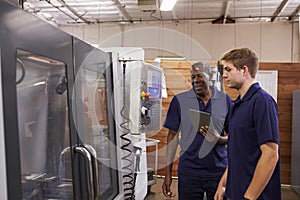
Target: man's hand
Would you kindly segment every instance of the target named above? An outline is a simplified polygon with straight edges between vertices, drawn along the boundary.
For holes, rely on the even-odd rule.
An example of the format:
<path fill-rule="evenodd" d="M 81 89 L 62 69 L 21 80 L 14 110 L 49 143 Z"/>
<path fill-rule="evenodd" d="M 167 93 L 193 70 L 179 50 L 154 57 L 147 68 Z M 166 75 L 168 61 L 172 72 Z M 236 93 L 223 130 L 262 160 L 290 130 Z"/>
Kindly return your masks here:
<path fill-rule="evenodd" d="M 173 199 L 171 198 L 175 197 L 175 194 L 173 192 L 172 193 L 170 189 L 172 181 L 171 178 L 169 178 L 165 177 L 162 187 L 163 192 L 164 196 L 168 198 L 169 199 Z"/>
<path fill-rule="evenodd" d="M 218 140 L 220 136 L 214 129 L 211 129 L 207 126 L 201 126 L 199 130 L 199 131 L 204 137 L 208 142 L 218 141 Z"/>
<path fill-rule="evenodd" d="M 215 200 L 223 200 L 223 198 L 225 194 L 225 188 L 226 187 L 222 186 L 219 185 L 215 194 L 214 199 Z"/>

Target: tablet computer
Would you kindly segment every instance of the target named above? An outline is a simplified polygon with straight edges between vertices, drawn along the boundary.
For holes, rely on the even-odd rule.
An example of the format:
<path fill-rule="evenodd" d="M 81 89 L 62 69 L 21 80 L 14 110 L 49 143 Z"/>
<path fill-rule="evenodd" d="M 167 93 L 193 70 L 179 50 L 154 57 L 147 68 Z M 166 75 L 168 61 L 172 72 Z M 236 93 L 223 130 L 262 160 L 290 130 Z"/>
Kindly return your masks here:
<path fill-rule="evenodd" d="M 191 109 L 189 109 L 189 115 L 192 122 L 194 128 L 198 131 L 199 131 L 200 127 L 203 126 L 208 126 L 209 128 L 211 120 L 211 116 L 210 113 L 205 112 L 197 110 Z"/>

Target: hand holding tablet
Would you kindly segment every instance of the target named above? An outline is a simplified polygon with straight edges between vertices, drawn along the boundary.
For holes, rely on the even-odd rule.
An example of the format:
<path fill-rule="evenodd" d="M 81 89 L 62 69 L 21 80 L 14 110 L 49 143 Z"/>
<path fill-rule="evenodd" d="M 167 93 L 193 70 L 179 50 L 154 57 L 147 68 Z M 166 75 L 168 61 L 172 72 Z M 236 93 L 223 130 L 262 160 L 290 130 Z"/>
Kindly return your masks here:
<path fill-rule="evenodd" d="M 210 113 L 205 112 L 197 110 L 191 109 L 189 109 L 189 114 L 190 118 L 192 121 L 193 126 L 196 130 L 200 131 L 198 130 L 203 126 L 208 126 L 209 128 L 211 120 L 211 116 Z"/>
<path fill-rule="evenodd" d="M 197 110 L 191 109 L 189 109 L 189 114 L 194 128 L 203 135 L 208 142 L 213 142 L 217 141 L 220 136 L 215 130 L 214 126 L 213 125 L 210 113 L 205 112 Z"/>

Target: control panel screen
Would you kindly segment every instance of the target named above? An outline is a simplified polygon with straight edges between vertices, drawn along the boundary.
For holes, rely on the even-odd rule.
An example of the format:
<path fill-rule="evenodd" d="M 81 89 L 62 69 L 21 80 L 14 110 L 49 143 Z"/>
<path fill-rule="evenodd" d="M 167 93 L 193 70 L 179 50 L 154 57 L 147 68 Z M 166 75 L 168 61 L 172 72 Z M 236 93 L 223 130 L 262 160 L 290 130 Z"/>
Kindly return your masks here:
<path fill-rule="evenodd" d="M 149 70 L 148 73 L 148 82 L 147 91 L 150 95 L 150 98 L 154 98 L 158 99 L 161 98 L 161 72 L 155 71 L 153 70 Z"/>

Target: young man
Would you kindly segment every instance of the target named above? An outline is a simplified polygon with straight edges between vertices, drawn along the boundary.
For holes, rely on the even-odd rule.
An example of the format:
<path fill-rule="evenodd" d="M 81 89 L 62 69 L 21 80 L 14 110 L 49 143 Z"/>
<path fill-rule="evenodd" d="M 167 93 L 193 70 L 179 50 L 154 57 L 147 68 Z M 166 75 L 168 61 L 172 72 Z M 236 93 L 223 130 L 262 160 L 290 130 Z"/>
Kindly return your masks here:
<path fill-rule="evenodd" d="M 190 72 L 191 74 L 191 80 L 193 88 L 190 90 L 176 95 L 172 100 L 169 108 L 164 126 L 169 129 L 167 140 L 167 166 L 165 179 L 162 187 L 163 193 L 167 198 L 171 198 L 175 196 L 170 190 L 172 179 L 172 165 L 178 144 L 180 142 L 180 155 L 178 169 L 178 200 L 202 200 L 205 192 L 208 200 L 213 200 L 219 181 L 227 166 L 227 149 L 225 145 L 228 139 L 220 136 L 224 134 L 224 126 L 228 112 L 232 105 L 230 97 L 219 91 L 215 88 L 211 86 L 212 71 L 210 65 L 200 62 L 192 65 Z M 211 142 L 205 139 L 203 135 L 199 133 L 198 127 L 193 127 L 193 123 L 189 113 L 191 109 L 207 112 L 211 114 L 215 134 L 217 138 Z"/>
<path fill-rule="evenodd" d="M 239 92 L 239 96 L 235 102 L 229 118 L 228 159 L 228 166 L 219 184 L 218 189 L 215 195 L 215 200 L 220 200 L 224 195 L 232 200 L 239 200 L 243 199 L 256 200 L 281 200 L 281 194 L 279 158 L 279 146 L 278 115 L 277 105 L 273 98 L 258 85 L 254 80 L 258 69 L 258 59 L 254 52 L 248 48 L 232 49 L 221 56 L 221 60 L 224 66 L 223 78 L 229 88 L 234 88 Z"/>

